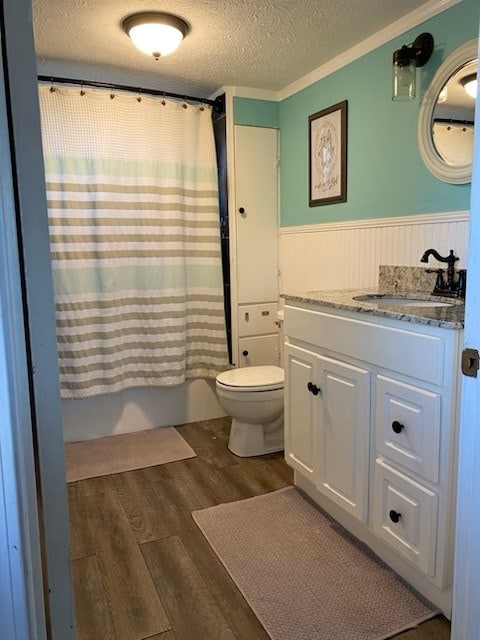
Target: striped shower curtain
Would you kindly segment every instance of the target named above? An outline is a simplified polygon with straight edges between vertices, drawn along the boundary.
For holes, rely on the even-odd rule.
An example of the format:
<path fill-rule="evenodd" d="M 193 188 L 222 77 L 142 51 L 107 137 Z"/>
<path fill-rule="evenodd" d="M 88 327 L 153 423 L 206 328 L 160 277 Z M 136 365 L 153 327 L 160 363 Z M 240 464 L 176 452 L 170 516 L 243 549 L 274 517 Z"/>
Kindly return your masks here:
<path fill-rule="evenodd" d="M 172 101 L 97 90 L 40 87 L 40 96 L 57 328 L 62 397 L 80 398 L 116 392 L 130 387 L 178 385 L 191 378 L 212 378 L 228 366 L 224 319 L 215 150 L 210 109 Z"/>

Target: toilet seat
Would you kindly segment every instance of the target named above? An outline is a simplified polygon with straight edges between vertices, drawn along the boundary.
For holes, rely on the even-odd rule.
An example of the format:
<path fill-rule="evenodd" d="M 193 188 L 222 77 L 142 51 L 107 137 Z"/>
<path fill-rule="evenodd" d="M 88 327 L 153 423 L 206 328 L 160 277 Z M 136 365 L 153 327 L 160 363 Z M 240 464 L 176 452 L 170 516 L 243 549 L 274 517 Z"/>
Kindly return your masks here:
<path fill-rule="evenodd" d="M 249 366 L 223 372 L 217 376 L 216 380 L 217 386 L 241 392 L 263 391 L 283 389 L 284 385 L 284 370 L 276 366 Z"/>

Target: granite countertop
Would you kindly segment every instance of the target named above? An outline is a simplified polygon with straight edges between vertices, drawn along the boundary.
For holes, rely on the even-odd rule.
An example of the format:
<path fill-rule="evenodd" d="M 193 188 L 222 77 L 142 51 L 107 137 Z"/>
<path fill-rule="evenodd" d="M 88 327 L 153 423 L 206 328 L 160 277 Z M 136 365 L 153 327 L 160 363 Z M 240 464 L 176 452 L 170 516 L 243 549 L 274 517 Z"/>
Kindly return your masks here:
<path fill-rule="evenodd" d="M 453 298 L 433 296 L 424 292 L 410 292 L 386 291 L 384 287 L 374 289 L 361 289 L 314 291 L 281 294 L 286 302 L 292 301 L 357 312 L 414 323 L 452 329 L 462 329 L 464 325 L 464 301 Z M 447 306 L 437 307 L 428 307 L 401 305 L 387 305 L 379 304 L 382 297 L 392 297 L 390 296 L 412 298 L 423 300 L 446 302 L 451 303 Z M 354 296 L 375 295 L 379 296 L 378 300 L 363 301 L 355 300 Z"/>

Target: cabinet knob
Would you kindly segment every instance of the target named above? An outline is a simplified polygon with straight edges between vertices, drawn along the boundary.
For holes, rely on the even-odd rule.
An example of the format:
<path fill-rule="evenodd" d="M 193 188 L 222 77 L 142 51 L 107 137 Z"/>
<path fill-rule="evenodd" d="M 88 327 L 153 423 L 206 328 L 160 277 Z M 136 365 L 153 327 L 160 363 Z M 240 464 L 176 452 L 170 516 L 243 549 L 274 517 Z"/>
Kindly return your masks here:
<path fill-rule="evenodd" d="M 402 515 L 394 510 L 390 510 L 389 515 L 390 518 L 393 523 L 398 523 Z"/>
<path fill-rule="evenodd" d="M 318 395 L 320 391 L 319 387 L 318 387 L 314 384 L 312 382 L 308 382 L 307 387 L 308 391 L 314 395 Z"/>
<path fill-rule="evenodd" d="M 238 211 L 239 211 L 240 214 L 244 214 L 245 212 L 245 208 L 243 207 L 239 207 Z"/>
<path fill-rule="evenodd" d="M 246 350 L 245 349 L 242 353 L 242 355 L 246 357 L 247 355 L 248 357 L 249 352 Z"/>
<path fill-rule="evenodd" d="M 396 420 L 392 422 L 392 430 L 397 434 L 401 433 L 401 431 L 405 428 L 404 425 L 399 422 L 399 421 Z"/>

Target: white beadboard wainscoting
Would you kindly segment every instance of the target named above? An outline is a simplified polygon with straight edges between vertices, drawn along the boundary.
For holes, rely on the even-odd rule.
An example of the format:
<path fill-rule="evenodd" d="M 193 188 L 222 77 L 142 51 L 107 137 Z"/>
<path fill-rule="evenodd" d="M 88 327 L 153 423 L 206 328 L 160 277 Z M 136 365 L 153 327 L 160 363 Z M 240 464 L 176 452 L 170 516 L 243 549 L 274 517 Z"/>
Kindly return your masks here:
<path fill-rule="evenodd" d="M 378 281 L 378 269 L 380 265 L 428 266 L 419 261 L 426 248 L 434 248 L 442 255 L 447 255 L 450 249 L 454 249 L 455 253 L 460 259 L 455 268 L 465 268 L 467 261 L 469 222 L 469 212 L 461 211 L 363 220 L 279 228 L 279 239 L 280 293 L 299 292 L 313 290 L 375 287 Z M 431 258 L 429 266 L 433 268 L 447 267 Z"/>

